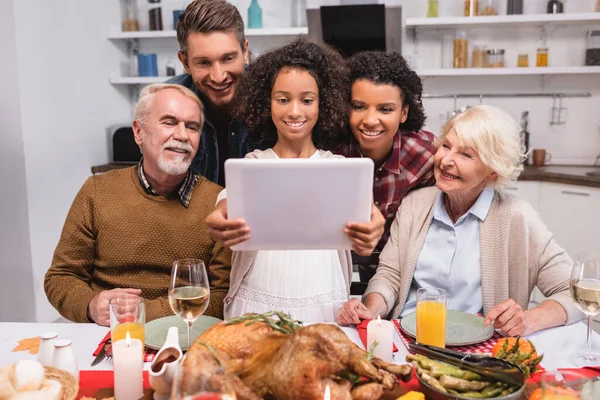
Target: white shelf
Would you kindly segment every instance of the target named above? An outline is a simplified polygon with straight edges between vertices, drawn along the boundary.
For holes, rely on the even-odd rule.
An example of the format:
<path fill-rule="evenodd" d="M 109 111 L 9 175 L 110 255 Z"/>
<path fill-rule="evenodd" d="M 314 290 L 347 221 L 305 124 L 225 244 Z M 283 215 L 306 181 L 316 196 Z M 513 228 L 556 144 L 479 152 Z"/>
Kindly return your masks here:
<path fill-rule="evenodd" d="M 118 29 L 112 29 L 109 33 L 108 38 L 116 40 L 125 39 L 146 39 L 169 38 L 176 38 L 176 30 L 150 31 L 132 31 L 124 32 Z M 274 28 L 252 29 L 246 29 L 245 34 L 250 37 L 279 36 L 295 36 L 309 33 L 307 27 L 292 27 L 290 28 Z"/>
<path fill-rule="evenodd" d="M 423 69 L 415 71 L 421 77 L 439 77 L 462 76 L 500 76 L 549 75 L 595 74 L 600 74 L 600 67 L 592 66 L 583 66 L 579 67 L 543 67 L 513 68 L 460 68 L 456 69 L 452 68 L 444 69 Z"/>
<path fill-rule="evenodd" d="M 461 27 L 499 25 L 545 25 L 549 24 L 560 25 L 570 25 L 600 23 L 600 12 L 592 13 L 575 13 L 515 15 L 484 16 L 464 17 L 449 17 L 427 18 L 407 18 L 405 22 L 406 27 L 421 28 L 434 28 Z"/>
<path fill-rule="evenodd" d="M 162 76 L 157 77 L 115 77 L 110 79 L 110 83 L 114 85 L 145 85 L 155 83 L 161 83 L 172 77 Z"/>

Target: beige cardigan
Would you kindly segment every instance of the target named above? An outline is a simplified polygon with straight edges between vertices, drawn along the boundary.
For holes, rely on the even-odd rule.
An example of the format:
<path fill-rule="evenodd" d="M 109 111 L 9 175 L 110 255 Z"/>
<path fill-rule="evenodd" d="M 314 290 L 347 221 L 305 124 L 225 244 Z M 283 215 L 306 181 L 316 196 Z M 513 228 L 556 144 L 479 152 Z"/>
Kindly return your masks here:
<path fill-rule="evenodd" d="M 501 191 L 495 191 L 489 214 L 480 225 L 480 248 L 481 282 L 484 312 L 486 316 L 494 306 L 510 298 L 527 310 L 531 292 L 536 285 L 546 297 L 559 303 L 566 311 L 568 318 L 567 324 L 583 319 L 584 315 L 575 306 L 569 294 L 569 281 L 573 262 L 563 249 L 557 244 L 537 213 L 528 202 Z M 391 227 L 390 239 L 380 255 L 380 261 L 376 274 L 370 281 L 364 296 L 374 292 L 382 295 L 386 302 L 389 316 L 398 316 L 402 310 L 412 283 L 416 264 L 430 226 L 434 201 L 439 191 L 435 186 L 411 192 L 404 198 Z"/>
<path fill-rule="evenodd" d="M 233 251 L 232 256 L 232 261 L 229 290 L 224 300 L 225 308 L 232 302 L 245 276 L 248 272 L 256 257 L 256 251 Z M 348 295 L 349 295 L 352 276 L 352 261 L 350 251 L 338 251 L 340 261 Z M 263 159 L 269 159 L 276 158 L 275 154 L 270 148 L 264 151 L 256 150 L 248 154 L 244 158 Z M 319 154 L 321 158 L 343 158 L 345 157 L 336 155 L 328 151 L 318 150 Z"/>

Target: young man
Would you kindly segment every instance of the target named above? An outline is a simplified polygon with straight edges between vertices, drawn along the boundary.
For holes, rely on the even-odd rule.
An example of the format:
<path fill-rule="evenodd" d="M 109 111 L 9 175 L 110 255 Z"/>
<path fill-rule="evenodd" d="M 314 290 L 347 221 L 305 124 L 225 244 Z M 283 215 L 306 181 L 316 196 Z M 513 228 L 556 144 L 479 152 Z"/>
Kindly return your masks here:
<path fill-rule="evenodd" d="M 258 147 L 258 140 L 250 140 L 247 128 L 242 122 L 232 119 L 231 112 L 232 101 L 248 60 L 248 42 L 245 38 L 243 21 L 236 7 L 224 0 L 194 0 L 180 17 L 177 26 L 177 37 L 180 47 L 178 56 L 185 69 L 185 73 L 167 81 L 182 85 L 190 89 L 199 96 L 205 107 L 205 115 L 206 119 L 202 133 L 200 147 L 192 165 L 193 171 L 224 187 L 224 162 L 229 158 L 241 158 Z"/>
<path fill-rule="evenodd" d="M 173 260 L 188 258 L 203 259 L 210 283 L 210 304 L 204 314 L 223 318 L 223 301 L 228 290 L 231 260 L 231 251 L 213 241 L 208 235 L 205 219 L 212 210 L 221 187 L 192 172 L 190 166 L 198 148 L 203 122 L 203 106 L 196 95 L 180 85 L 153 84 L 143 90 L 136 108 L 133 126 L 135 139 L 144 155 L 139 165 L 88 178 L 76 197 L 65 222 L 60 240 L 55 251 L 51 266 L 45 276 L 44 287 L 49 301 L 64 317 L 76 322 L 95 322 L 100 325 L 109 325 L 109 301 L 114 298 L 142 296 L 146 302 L 146 321 L 172 314 L 168 299 L 168 291 Z"/>

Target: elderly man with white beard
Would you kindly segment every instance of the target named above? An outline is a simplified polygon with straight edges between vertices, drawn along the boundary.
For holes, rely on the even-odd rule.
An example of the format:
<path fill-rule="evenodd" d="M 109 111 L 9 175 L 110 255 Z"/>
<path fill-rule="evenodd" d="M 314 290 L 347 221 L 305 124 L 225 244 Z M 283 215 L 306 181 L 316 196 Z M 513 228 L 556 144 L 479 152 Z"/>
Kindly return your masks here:
<path fill-rule="evenodd" d="M 171 267 L 174 260 L 189 258 L 202 259 L 207 267 L 211 293 L 209 306 L 205 314 L 223 318 L 223 300 L 228 290 L 231 258 L 230 250 L 214 242 L 207 233 L 205 219 L 212 210 L 221 187 L 192 171 L 190 165 L 198 149 L 204 119 L 202 103 L 194 93 L 183 86 L 171 84 L 153 84 L 144 89 L 136 106 L 133 127 L 135 139 L 144 156 L 137 166 L 88 178 L 77 195 L 68 214 L 51 265 L 45 277 L 44 287 L 49 301 L 65 318 L 77 322 L 95 322 L 100 325 L 110 325 L 109 300 L 119 297 L 144 297 L 147 321 L 172 314 L 168 299 Z"/>

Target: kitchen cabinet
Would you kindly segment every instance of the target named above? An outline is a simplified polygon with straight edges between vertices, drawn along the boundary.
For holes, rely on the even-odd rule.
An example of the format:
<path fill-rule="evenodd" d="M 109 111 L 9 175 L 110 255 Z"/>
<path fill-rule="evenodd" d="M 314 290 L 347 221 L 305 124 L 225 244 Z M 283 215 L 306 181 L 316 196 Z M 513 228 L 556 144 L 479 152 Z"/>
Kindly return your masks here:
<path fill-rule="evenodd" d="M 600 189 L 581 186 L 541 182 L 539 194 L 539 209 L 542 219 L 554 236 L 558 244 L 565 249 L 572 258 L 576 257 L 578 253 L 600 250 Z"/>
<path fill-rule="evenodd" d="M 510 184 L 503 189 L 510 193 L 523 199 L 529 202 L 533 207 L 533 208 L 539 212 L 539 198 L 540 182 L 536 181 L 518 181 Z"/>

